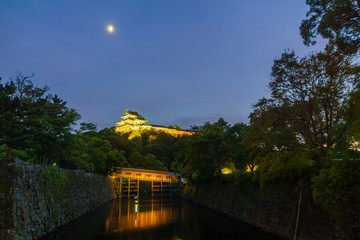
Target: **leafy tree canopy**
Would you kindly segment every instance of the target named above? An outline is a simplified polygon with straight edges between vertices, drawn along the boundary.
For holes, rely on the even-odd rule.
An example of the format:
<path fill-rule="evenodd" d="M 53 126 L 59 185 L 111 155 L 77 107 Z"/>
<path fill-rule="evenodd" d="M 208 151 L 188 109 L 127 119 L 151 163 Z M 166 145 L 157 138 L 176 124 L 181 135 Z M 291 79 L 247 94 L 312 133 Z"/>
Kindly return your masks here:
<path fill-rule="evenodd" d="M 78 113 L 73 109 L 67 107 L 65 102 L 56 95 L 46 94 L 49 89 L 48 87 L 36 87 L 32 82 L 33 75 L 29 76 L 25 76 L 19 73 L 12 79 L 4 84 L 0 83 L 0 138 L 1 143 L 8 145 L 8 151 L 7 158 L 11 157 L 12 148 L 23 149 L 33 148 L 36 154 L 36 160 L 39 162 L 47 162 L 51 155 L 59 145 L 61 146 L 68 143 L 67 138 L 71 133 L 72 126 L 79 117 Z"/>
<path fill-rule="evenodd" d="M 183 174 L 191 178 L 194 174 L 198 176 L 213 176 L 221 173 L 221 169 L 225 166 L 226 162 L 231 161 L 230 147 L 226 139 L 225 133 L 231 126 L 221 118 L 218 121 L 212 124 L 208 122 L 196 128 L 200 130 L 193 135 L 183 138 L 183 141 L 179 141 L 178 148 L 181 149 L 177 154 L 177 163 L 172 164 L 172 168 L 176 171 L 183 170 Z"/>
<path fill-rule="evenodd" d="M 110 142 L 95 136 L 84 134 L 76 134 L 74 144 L 71 151 L 71 157 L 64 161 L 59 164 L 62 166 L 66 166 L 67 168 L 80 169 L 90 172 L 94 172 L 102 174 L 106 174 L 111 171 L 113 167 L 124 167 L 128 166 L 126 159 L 123 155 L 123 151 L 120 151 L 116 149 L 112 149 Z"/>
<path fill-rule="evenodd" d="M 156 170 L 163 171 L 167 171 L 167 169 L 162 162 L 157 159 L 155 155 L 151 154 L 143 155 L 142 154 L 138 152 L 135 152 L 131 154 L 128 160 L 131 166 L 131 167 L 135 168 L 144 169 Z"/>
<path fill-rule="evenodd" d="M 254 165 L 252 164 L 253 162 L 251 158 L 250 157 L 249 152 L 245 147 L 243 143 L 245 136 L 249 129 L 248 125 L 244 123 L 237 123 L 232 126 L 225 131 L 226 140 L 228 143 L 230 147 L 231 151 L 231 156 L 232 160 L 234 163 L 236 168 L 240 170 L 245 170 L 248 166 L 253 170 Z"/>
<path fill-rule="evenodd" d="M 338 47 L 346 53 L 356 53 L 360 46 L 360 0 L 306 0 L 306 3 L 310 6 L 310 10 L 307 13 L 307 19 L 303 20 L 300 28 L 300 32 L 305 44 L 309 46 L 316 43 L 315 39 L 317 35 L 321 35 L 323 38 L 332 40 Z"/>
<path fill-rule="evenodd" d="M 250 155 L 255 155 L 260 166 L 259 172 L 274 172 L 281 168 L 285 168 L 290 165 L 295 166 L 291 161 L 310 160 L 320 168 L 324 166 L 328 159 L 330 150 L 341 140 L 341 134 L 346 134 L 343 128 L 345 121 L 345 111 L 350 93 L 359 78 L 358 74 L 354 72 L 354 68 L 351 64 L 351 59 L 329 45 L 323 52 L 311 54 L 302 58 L 297 57 L 294 52 L 284 52 L 280 59 L 274 60 L 269 87 L 271 91 L 271 97 L 261 99 L 254 106 L 254 110 L 250 115 L 251 122 L 250 129 L 244 141 L 250 151 Z"/>

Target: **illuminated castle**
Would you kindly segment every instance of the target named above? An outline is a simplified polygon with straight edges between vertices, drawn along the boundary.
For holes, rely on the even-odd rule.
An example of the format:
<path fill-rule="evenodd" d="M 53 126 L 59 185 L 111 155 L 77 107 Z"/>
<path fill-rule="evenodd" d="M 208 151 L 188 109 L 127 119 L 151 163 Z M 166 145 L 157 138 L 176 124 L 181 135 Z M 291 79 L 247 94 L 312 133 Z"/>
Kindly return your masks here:
<path fill-rule="evenodd" d="M 125 133 L 130 133 L 129 139 L 130 138 L 132 138 L 136 136 L 140 136 L 141 132 L 149 131 L 156 132 L 164 132 L 173 136 L 177 137 L 179 136 L 192 135 L 194 132 L 186 130 L 182 130 L 178 127 L 177 126 L 173 127 L 169 127 L 158 125 L 151 125 L 147 124 L 148 121 L 136 111 L 131 111 L 127 109 L 124 116 L 120 117 L 123 119 L 120 122 L 116 123 L 115 130 L 117 132 L 122 134 Z"/>

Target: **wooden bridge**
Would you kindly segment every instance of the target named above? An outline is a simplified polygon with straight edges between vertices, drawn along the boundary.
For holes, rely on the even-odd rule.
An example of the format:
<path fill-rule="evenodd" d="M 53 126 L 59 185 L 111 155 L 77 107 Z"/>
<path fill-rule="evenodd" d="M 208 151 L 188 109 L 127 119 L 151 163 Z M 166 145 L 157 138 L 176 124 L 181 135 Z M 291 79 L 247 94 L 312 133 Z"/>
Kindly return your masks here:
<path fill-rule="evenodd" d="M 128 168 L 116 168 L 112 174 L 113 184 L 115 192 L 119 198 L 124 197 L 139 197 L 140 187 L 140 181 L 151 182 L 151 196 L 154 197 L 167 195 L 171 196 L 174 194 L 179 194 L 179 190 L 181 182 L 181 175 L 171 172 L 149 170 Z"/>

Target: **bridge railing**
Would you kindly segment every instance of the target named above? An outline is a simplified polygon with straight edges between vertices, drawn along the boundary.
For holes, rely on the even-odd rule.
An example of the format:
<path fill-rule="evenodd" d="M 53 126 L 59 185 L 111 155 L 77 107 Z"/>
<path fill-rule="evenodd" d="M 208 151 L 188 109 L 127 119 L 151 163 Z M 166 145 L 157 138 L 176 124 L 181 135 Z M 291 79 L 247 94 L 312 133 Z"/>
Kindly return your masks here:
<path fill-rule="evenodd" d="M 156 181 L 163 182 L 180 183 L 181 181 L 181 175 L 170 172 L 166 172 L 149 170 L 138 169 L 128 168 L 119 168 L 114 171 L 113 176 L 118 177 L 137 180 L 148 181 Z"/>
<path fill-rule="evenodd" d="M 139 191 L 140 185 L 139 181 L 146 181 L 151 182 L 151 190 L 152 196 L 157 195 L 162 196 L 164 191 L 168 190 L 170 195 L 172 195 L 174 188 L 178 191 L 181 181 L 181 175 L 171 172 L 158 171 L 150 170 L 139 169 L 127 168 L 118 168 L 113 172 L 112 177 L 115 191 L 118 196 L 121 197 L 126 193 L 129 199 L 132 196 L 139 196 Z M 166 188 L 164 183 L 168 184 Z"/>

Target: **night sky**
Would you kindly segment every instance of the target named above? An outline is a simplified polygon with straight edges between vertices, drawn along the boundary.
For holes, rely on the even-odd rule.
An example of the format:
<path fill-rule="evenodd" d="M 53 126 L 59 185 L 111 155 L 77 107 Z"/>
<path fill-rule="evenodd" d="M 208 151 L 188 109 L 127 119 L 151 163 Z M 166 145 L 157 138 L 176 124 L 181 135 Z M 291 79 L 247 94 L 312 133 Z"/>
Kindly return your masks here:
<path fill-rule="evenodd" d="M 313 50 L 320 49 L 323 45 L 309 48 L 303 45 L 299 32 L 299 26 L 308 9 L 305 0 L 165 0 L 132 0 L 96 1 L 60 0 L 56 1 L 44 0 L 0 0 L 0 76 L 6 81 L 18 71 L 26 75 L 35 73 L 34 82 L 39 86 L 48 85 L 53 93 L 57 94 L 82 115 L 82 121 L 96 123 L 99 129 L 113 126 L 120 120 L 126 109 L 137 110 L 152 124 L 170 125 L 175 124 L 187 129 L 191 125 L 200 125 L 207 121 L 213 122 L 222 117 L 231 124 L 238 122 L 248 122 L 248 116 L 252 110 L 251 105 L 260 98 L 269 95 L 267 87 L 274 58 L 278 58 L 285 49 L 295 50 L 297 54 L 301 56 Z M 116 30 L 111 34 L 106 31 L 107 24 L 112 24 Z"/>

